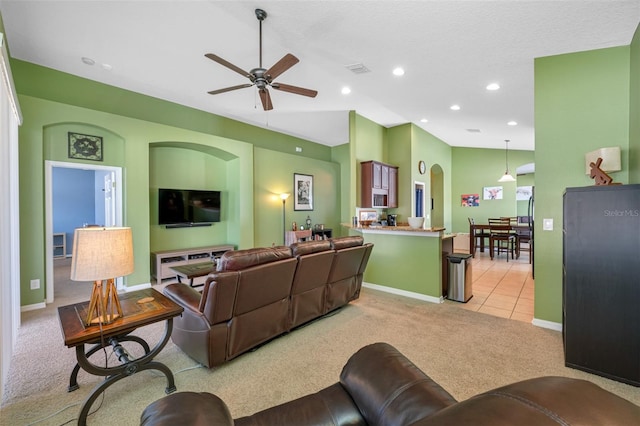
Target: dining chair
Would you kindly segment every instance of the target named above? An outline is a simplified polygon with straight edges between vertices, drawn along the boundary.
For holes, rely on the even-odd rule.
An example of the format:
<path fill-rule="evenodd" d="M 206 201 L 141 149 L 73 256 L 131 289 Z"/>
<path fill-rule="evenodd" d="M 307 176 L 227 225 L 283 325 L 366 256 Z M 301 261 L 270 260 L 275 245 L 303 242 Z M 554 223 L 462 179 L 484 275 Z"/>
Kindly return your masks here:
<path fill-rule="evenodd" d="M 517 249 L 519 253 L 523 251 L 528 252 L 529 256 L 529 263 L 532 264 L 531 253 L 532 250 L 531 231 L 527 228 L 520 227 L 516 229 L 517 239 Z"/>
<path fill-rule="evenodd" d="M 507 255 L 507 263 L 509 260 L 509 251 L 511 254 L 512 259 L 515 259 L 514 254 L 516 250 L 517 236 L 512 230 L 510 218 L 488 218 L 490 235 L 489 239 L 490 257 L 493 261 L 494 256 L 494 252 L 500 253 L 504 251 Z"/>
<path fill-rule="evenodd" d="M 490 238 L 490 233 L 485 229 L 475 229 L 475 224 L 474 219 L 469 217 L 468 219 L 470 227 L 470 232 L 473 236 L 473 243 L 474 247 L 470 247 L 470 252 L 474 258 L 475 256 L 475 249 L 479 247 L 481 252 L 484 252 L 485 243 L 485 239 Z"/>

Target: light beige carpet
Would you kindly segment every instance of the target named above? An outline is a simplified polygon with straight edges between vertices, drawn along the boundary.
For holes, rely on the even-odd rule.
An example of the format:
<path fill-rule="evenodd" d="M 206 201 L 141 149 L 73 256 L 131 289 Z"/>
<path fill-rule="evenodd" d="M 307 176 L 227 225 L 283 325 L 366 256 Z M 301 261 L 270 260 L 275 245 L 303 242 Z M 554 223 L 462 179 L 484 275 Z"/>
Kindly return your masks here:
<path fill-rule="evenodd" d="M 219 395 L 228 405 L 235 418 L 318 390 L 337 381 L 341 370 L 350 355 L 366 344 L 382 341 L 392 344 L 458 399 L 462 400 L 484 391 L 519 380 L 546 375 L 557 375 L 587 379 L 639 405 L 640 389 L 564 367 L 561 333 L 523 323 L 465 310 L 451 304 L 432 304 L 363 288 L 361 298 L 334 314 L 274 340 L 255 351 L 246 354 L 221 367 L 212 369 L 201 368 L 170 342 L 157 358 L 174 372 L 178 391 L 207 391 Z M 74 350 L 64 347 L 55 309 L 48 309 L 25 314 L 3 399 L 0 423 L 10 425 L 31 424 L 62 409 L 60 413 L 37 424 L 58 425 L 75 421 L 80 410 L 80 405 L 64 408 L 81 402 L 101 379 L 83 372 L 79 376 L 80 390 L 67 393 L 69 375 L 75 363 Z M 140 413 L 149 403 L 164 396 L 166 378 L 158 373 L 145 371 L 120 381 L 105 391 L 104 401 L 97 400 L 88 421 L 90 425 L 138 425 Z M 140 329 L 137 334 L 156 342 L 161 333 L 161 324 Z M 103 362 L 104 356 L 100 351 L 94 358 Z M 116 363 L 114 357 L 110 356 L 109 363 Z M 137 348 L 129 346 L 134 353 Z"/>

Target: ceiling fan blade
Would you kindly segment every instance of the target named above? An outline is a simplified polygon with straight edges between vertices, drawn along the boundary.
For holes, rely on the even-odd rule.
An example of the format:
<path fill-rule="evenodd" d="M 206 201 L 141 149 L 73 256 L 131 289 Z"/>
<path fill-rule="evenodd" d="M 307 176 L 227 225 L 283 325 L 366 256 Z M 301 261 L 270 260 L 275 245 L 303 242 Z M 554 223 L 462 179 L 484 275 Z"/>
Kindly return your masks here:
<path fill-rule="evenodd" d="M 251 74 L 223 59 L 216 55 L 209 53 L 208 53 L 204 56 L 232 70 L 250 79 L 251 75 Z"/>
<path fill-rule="evenodd" d="M 263 107 L 265 111 L 272 110 L 273 108 L 270 95 L 268 90 L 266 89 L 260 89 L 259 92 Z"/>
<path fill-rule="evenodd" d="M 293 66 L 299 62 L 298 58 L 291 54 L 287 54 L 264 73 L 268 76 L 269 81 L 273 80 Z"/>
<path fill-rule="evenodd" d="M 238 85 L 225 88 L 211 91 L 207 92 L 209 94 L 214 95 L 231 91 L 235 90 L 250 87 L 254 85 L 250 83 L 246 84 Z"/>
<path fill-rule="evenodd" d="M 272 83 L 272 87 L 275 89 L 300 95 L 307 96 L 312 98 L 316 96 L 318 92 L 314 90 L 299 87 L 280 83 Z"/>

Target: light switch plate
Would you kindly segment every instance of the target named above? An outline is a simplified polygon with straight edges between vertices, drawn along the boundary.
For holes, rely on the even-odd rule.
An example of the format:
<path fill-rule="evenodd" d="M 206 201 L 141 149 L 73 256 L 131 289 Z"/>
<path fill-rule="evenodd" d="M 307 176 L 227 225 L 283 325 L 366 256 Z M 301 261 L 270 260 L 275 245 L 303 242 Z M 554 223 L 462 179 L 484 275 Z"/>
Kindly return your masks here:
<path fill-rule="evenodd" d="M 552 231 L 553 229 L 553 219 L 549 218 L 545 218 L 547 219 L 543 219 L 543 230 L 548 231 Z"/>

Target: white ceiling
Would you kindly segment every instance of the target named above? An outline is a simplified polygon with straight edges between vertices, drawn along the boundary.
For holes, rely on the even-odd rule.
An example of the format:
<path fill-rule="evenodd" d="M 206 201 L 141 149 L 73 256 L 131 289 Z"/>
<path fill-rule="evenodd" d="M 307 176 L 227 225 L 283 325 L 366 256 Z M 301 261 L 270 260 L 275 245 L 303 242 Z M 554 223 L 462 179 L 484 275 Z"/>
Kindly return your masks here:
<path fill-rule="evenodd" d="M 411 121 L 452 146 L 504 148 L 504 140 L 510 138 L 509 149 L 534 150 L 534 58 L 629 44 L 640 21 L 640 0 L 472 1 L 149 1 L 112 1 L 0 0 L 0 8 L 12 57 L 79 76 L 333 146 L 348 142 L 348 110 L 353 110 L 375 122 L 388 127 Z M 204 57 L 204 53 L 213 53 L 246 70 L 258 67 L 259 25 L 253 10 L 259 7 L 267 11 L 268 17 L 263 24 L 263 67 L 268 68 L 288 52 L 298 57 L 300 62 L 277 78 L 278 82 L 319 90 L 314 99 L 271 89 L 274 111 L 264 112 L 254 87 L 212 96 L 207 91 L 249 82 L 242 76 Z M 345 66 L 362 62 L 372 72 L 356 75 Z M 394 77 L 391 72 L 397 65 L 406 68 L 404 77 Z M 499 82 L 501 89 L 491 93 L 484 88 L 490 82 Z M 345 84 L 353 90 L 347 97 L 340 92 Z M 94 59 L 95 66 L 84 65 L 82 57 Z M 462 107 L 458 112 L 448 109 L 454 102 Z M 507 126 L 509 120 L 516 120 L 518 126 Z"/>

